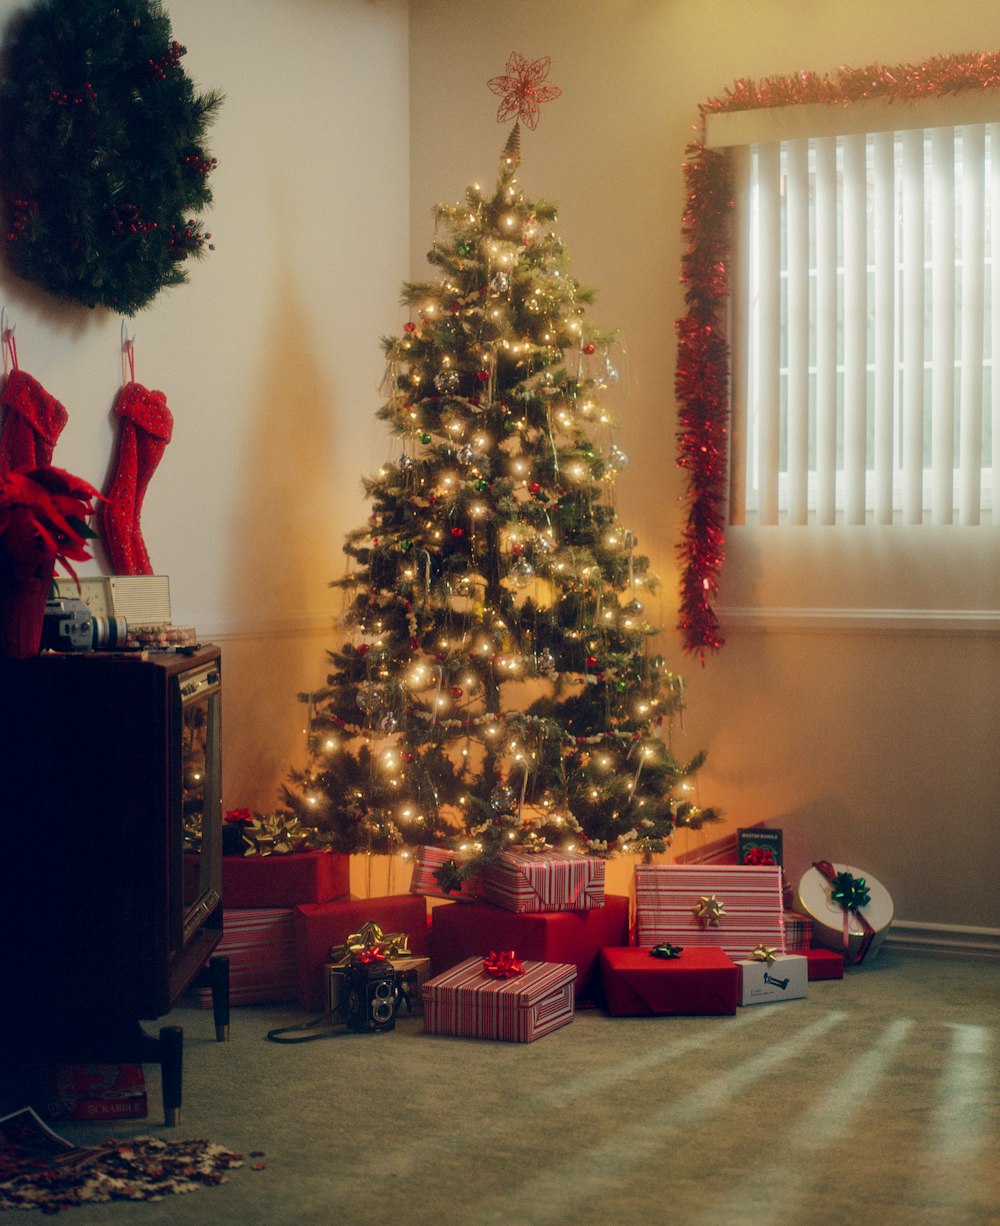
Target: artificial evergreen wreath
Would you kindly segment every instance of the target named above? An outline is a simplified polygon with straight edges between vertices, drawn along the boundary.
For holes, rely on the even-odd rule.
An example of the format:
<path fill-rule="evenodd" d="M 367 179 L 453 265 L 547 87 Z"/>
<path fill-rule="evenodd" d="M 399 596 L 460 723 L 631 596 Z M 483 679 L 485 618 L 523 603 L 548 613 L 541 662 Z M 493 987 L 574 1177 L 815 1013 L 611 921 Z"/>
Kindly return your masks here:
<path fill-rule="evenodd" d="M 212 201 L 208 178 L 216 163 L 202 145 L 206 129 L 223 98 L 218 91 L 198 93 L 180 63 L 186 49 L 173 39 L 170 22 L 158 0 L 43 0 L 22 17 L 11 34 L 0 92 L 0 180 L 6 212 L 5 235 L 9 262 L 15 273 L 63 299 L 131 315 L 148 305 L 162 288 L 186 282 L 185 260 L 204 254 L 211 238 L 195 215 Z"/>

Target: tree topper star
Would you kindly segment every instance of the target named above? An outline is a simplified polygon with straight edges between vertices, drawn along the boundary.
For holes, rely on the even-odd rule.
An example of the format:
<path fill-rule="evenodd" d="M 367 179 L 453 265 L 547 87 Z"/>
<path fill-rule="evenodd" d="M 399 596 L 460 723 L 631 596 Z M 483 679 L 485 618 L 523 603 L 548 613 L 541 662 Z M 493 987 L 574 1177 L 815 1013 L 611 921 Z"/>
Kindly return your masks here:
<path fill-rule="evenodd" d="M 506 75 L 494 77 L 487 82 L 489 90 L 502 97 L 497 116 L 497 122 L 502 123 L 516 116 L 532 130 L 537 126 L 539 104 L 561 96 L 561 88 L 553 84 L 543 84 L 551 63 L 551 57 L 543 57 L 530 62 L 517 51 L 510 55 L 506 67 Z"/>

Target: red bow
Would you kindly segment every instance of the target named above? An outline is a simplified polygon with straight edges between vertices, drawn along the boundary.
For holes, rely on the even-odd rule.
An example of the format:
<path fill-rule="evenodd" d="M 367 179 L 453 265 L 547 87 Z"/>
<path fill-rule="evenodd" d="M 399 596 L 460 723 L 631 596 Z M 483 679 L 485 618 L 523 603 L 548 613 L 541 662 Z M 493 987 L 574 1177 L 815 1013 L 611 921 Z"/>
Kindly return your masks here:
<path fill-rule="evenodd" d="M 752 846 L 745 851 L 744 858 L 744 863 L 748 865 L 775 865 L 775 860 L 774 855 L 771 849 L 757 846 Z"/>
<path fill-rule="evenodd" d="M 377 962 L 383 962 L 387 960 L 387 956 L 385 951 L 385 947 L 377 945 L 366 949 L 353 951 L 352 956 L 352 961 L 358 965 L 365 965 Z"/>
<path fill-rule="evenodd" d="M 512 978 L 524 973 L 522 961 L 517 958 L 514 950 L 496 952 L 492 951 L 483 961 L 483 969 L 486 974 L 496 978 Z"/>

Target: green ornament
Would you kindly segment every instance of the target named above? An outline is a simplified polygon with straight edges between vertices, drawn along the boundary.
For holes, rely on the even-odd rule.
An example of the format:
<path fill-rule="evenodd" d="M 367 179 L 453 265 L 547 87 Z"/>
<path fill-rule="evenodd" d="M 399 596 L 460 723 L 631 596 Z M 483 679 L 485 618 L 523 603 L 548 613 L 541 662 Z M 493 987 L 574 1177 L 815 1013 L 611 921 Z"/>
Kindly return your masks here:
<path fill-rule="evenodd" d="M 456 250 L 458 255 L 464 258 L 471 256 L 474 252 L 474 245 L 466 241 L 462 241 L 457 244 Z"/>
<path fill-rule="evenodd" d="M 481 493 L 485 492 L 489 487 L 489 482 L 484 479 L 480 479 L 476 481 L 475 486 L 476 490 Z"/>
<path fill-rule="evenodd" d="M 405 553 L 409 551 L 412 547 L 412 540 L 407 538 L 402 540 L 400 544 L 401 551 Z"/>
<path fill-rule="evenodd" d="M 430 433 L 425 432 L 421 433 L 419 437 L 422 444 L 426 445 L 430 444 L 432 437 Z"/>

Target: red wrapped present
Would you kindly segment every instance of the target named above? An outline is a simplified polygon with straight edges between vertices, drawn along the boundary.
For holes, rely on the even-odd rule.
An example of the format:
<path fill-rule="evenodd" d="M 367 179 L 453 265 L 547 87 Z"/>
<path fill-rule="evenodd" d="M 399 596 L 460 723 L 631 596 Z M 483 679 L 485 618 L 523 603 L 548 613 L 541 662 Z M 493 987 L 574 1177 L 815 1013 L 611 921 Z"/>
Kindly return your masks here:
<path fill-rule="evenodd" d="M 223 913 L 223 936 L 214 953 L 229 957 L 229 999 L 233 1006 L 294 1000 L 297 993 L 297 969 L 295 953 L 295 937 L 291 908 L 256 908 L 237 910 L 225 909 Z M 211 989 L 198 988 L 198 998 L 202 1008 L 212 1007 Z"/>
<path fill-rule="evenodd" d="M 740 973 L 740 1005 L 744 1006 L 805 998 L 807 994 L 808 968 L 807 958 L 800 954 L 783 955 L 772 949 L 770 958 L 763 957 L 753 960 L 741 960 L 737 963 Z"/>
<path fill-rule="evenodd" d="M 785 953 L 805 953 L 812 945 L 812 922 L 810 918 L 793 911 L 786 911 L 784 916 L 785 936 Z"/>
<path fill-rule="evenodd" d="M 605 861 L 595 857 L 555 852 L 534 853 L 511 851 L 500 853 L 496 861 L 481 870 L 478 881 L 478 893 L 483 899 L 512 912 L 529 913 L 588 910 L 604 907 Z"/>
<path fill-rule="evenodd" d="M 424 1029 L 431 1033 L 520 1042 L 531 1042 L 572 1021 L 574 1009 L 574 987 L 576 968 L 569 964 L 518 960 L 523 973 L 500 977 L 489 974 L 484 967 L 484 957 L 472 957 L 423 984 Z"/>
<path fill-rule="evenodd" d="M 458 888 L 446 891 L 437 874 L 448 871 L 452 865 L 459 867 L 463 861 L 461 855 L 453 851 L 429 846 L 420 846 L 415 850 L 410 888 L 411 894 L 429 897 L 446 898 L 452 901 L 470 901 L 475 898 L 476 884 L 475 880 L 466 880 L 459 884 Z"/>
<path fill-rule="evenodd" d="M 79 1064 L 54 1066 L 49 1072 L 49 1100 L 47 1104 L 47 1115 L 54 1120 L 93 1121 L 146 1118 L 148 1107 L 143 1068 L 141 1064 Z"/>
<path fill-rule="evenodd" d="M 281 855 L 255 856 L 223 856 L 222 861 L 222 893 L 224 906 L 229 909 L 244 909 L 293 906 L 305 903 L 322 903 L 342 898 L 349 893 L 349 856 L 323 851 L 302 851 Z"/>
<path fill-rule="evenodd" d="M 683 948 L 675 957 L 663 958 L 653 956 L 649 947 L 614 947 L 600 950 L 600 971 L 607 1011 L 613 1016 L 690 1015 L 732 1015 L 736 1014 L 739 986 L 739 971 L 731 958 L 718 948 Z"/>
<path fill-rule="evenodd" d="M 844 957 L 840 952 L 817 947 L 803 951 L 807 961 L 808 981 L 835 980 L 844 979 Z"/>
<path fill-rule="evenodd" d="M 433 974 L 437 974 L 467 958 L 482 957 L 491 950 L 515 948 L 524 957 L 540 961 L 573 963 L 577 971 L 575 996 L 578 1004 L 591 1004 L 600 996 L 599 951 L 604 946 L 628 944 L 629 900 L 623 896 L 608 895 L 602 908 L 586 911 L 545 912 L 522 914 L 514 913 L 484 902 L 434 907 L 430 932 L 430 950 Z"/>
<path fill-rule="evenodd" d="M 639 865 L 635 869 L 636 899 L 636 946 L 653 946 L 667 941 L 683 947 L 718 947 L 733 959 L 749 958 L 754 948 L 762 943 L 784 951 L 784 916 L 781 869 L 773 866 L 677 865 Z"/>
<path fill-rule="evenodd" d="M 350 936 L 369 923 L 377 924 L 387 936 L 405 935 L 410 953 L 416 955 L 428 955 L 427 908 L 423 898 L 407 895 L 393 895 L 367 899 L 348 899 L 318 904 L 305 904 L 293 909 L 296 950 L 298 1000 L 308 1010 L 318 1013 L 324 1008 L 326 992 L 324 965 L 328 962 L 331 949 L 348 943 Z"/>

